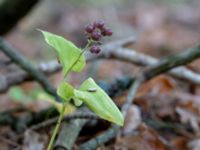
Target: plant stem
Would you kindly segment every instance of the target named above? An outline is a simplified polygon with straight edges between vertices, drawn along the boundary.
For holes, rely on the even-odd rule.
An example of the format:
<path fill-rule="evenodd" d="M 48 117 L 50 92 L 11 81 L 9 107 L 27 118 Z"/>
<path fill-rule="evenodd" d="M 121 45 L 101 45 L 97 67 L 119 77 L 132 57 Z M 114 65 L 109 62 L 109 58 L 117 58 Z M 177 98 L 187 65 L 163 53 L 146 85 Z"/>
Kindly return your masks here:
<path fill-rule="evenodd" d="M 88 41 L 87 45 L 85 46 L 75 61 L 70 67 L 65 74 L 64 77 L 65 78 L 76 64 L 79 60 L 83 54 L 87 49 L 91 43 L 91 41 Z"/>
<path fill-rule="evenodd" d="M 53 132 L 53 134 L 49 143 L 48 146 L 47 150 L 51 150 L 53 144 L 55 140 L 55 138 L 60 128 L 61 123 L 63 119 L 66 105 L 68 103 L 64 102 L 62 106 L 62 110 L 59 116 L 58 120 L 56 124 L 56 126 Z M 64 79 L 76 64 L 79 60 L 80 58 L 87 49 L 91 43 L 91 41 L 88 41 L 87 45 L 85 47 L 79 55 L 75 61 L 70 67 L 64 76 Z"/>
<path fill-rule="evenodd" d="M 59 116 L 58 120 L 56 124 L 56 126 L 53 132 L 53 134 L 49 143 L 48 146 L 47 150 L 51 150 L 53 144 L 56 136 L 60 128 L 61 123 L 64 116 L 65 108 L 67 103 L 63 103 L 61 112 Z"/>

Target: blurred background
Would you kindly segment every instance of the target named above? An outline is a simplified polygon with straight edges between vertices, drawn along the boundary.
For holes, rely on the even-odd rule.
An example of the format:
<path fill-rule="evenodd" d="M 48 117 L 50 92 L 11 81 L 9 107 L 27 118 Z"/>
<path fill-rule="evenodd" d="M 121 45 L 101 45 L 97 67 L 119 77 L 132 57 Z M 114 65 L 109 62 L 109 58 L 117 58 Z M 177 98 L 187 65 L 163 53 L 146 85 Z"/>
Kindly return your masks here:
<path fill-rule="evenodd" d="M 2 36 L 31 61 L 35 65 L 41 62 L 49 61 L 55 58 L 55 53 L 53 53 L 45 42 L 41 34 L 37 29 L 42 29 L 60 35 L 73 42 L 80 47 L 84 47 L 86 43 L 86 38 L 84 34 L 84 28 L 87 24 L 99 19 L 103 19 L 113 31 L 113 37 L 105 39 L 104 43 L 126 38 L 132 36 L 136 37 L 136 43 L 130 47 L 134 50 L 159 58 L 183 51 L 188 48 L 193 47 L 199 43 L 200 39 L 200 0 L 55 0 L 39 0 L 37 3 L 26 16 L 21 19 L 10 31 Z M 36 83 L 25 83 L 18 87 L 12 87 L 7 93 L 0 95 L 0 110 L 1 112 L 21 106 L 25 106 L 34 112 L 49 107 L 45 102 L 37 101 L 37 94 L 42 91 Z M 83 78 L 88 74 L 98 80 L 111 81 L 116 78 L 126 75 L 130 75 L 139 70 L 138 67 L 127 63 L 114 60 L 99 60 L 88 64 L 87 70 L 78 75 L 74 74 L 69 78 L 73 84 L 78 85 Z M 200 72 L 200 61 L 196 61 L 187 67 L 197 72 Z M 50 77 L 55 86 L 58 84 L 61 78 L 59 73 L 58 73 Z M 0 73 L 5 74 L 16 69 L 10 65 L 7 69 L 0 68 Z M 4 55 L 0 54 L 2 60 L 7 59 Z M 5 128 L 1 128 L 0 133 L 4 134 Z M 4 0 L 0 0 L 0 6 L 2 1 Z M 9 23 L 9 18 L 6 19 Z"/>
<path fill-rule="evenodd" d="M 81 47 L 83 47 L 85 43 L 85 39 L 83 31 L 85 25 L 95 20 L 102 19 L 106 21 L 109 26 L 113 29 L 114 34 L 113 39 L 109 38 L 107 42 L 111 40 L 121 39 L 130 36 L 137 36 L 137 42 L 134 49 L 157 56 L 161 56 L 170 54 L 174 51 L 183 49 L 195 45 L 199 40 L 199 23 L 200 19 L 199 12 L 199 8 L 200 2 L 197 0 L 103 0 L 99 1 L 89 0 L 77 0 L 73 1 L 61 0 L 53 1 L 55 0 L 43 0 L 38 2 L 31 12 L 18 23 L 16 27 L 6 35 L 6 38 L 17 48 L 30 55 L 30 58 L 39 59 L 48 59 L 51 57 L 49 52 L 45 45 L 39 32 L 36 30 L 37 28 L 47 30 L 54 33 L 59 34 L 71 40 Z M 44 57 L 45 54 L 47 58 Z"/>
<path fill-rule="evenodd" d="M 105 20 L 108 25 L 114 32 L 113 37 L 105 39 L 104 43 L 126 38 L 132 36 L 136 37 L 137 41 L 132 47 L 135 50 L 158 58 L 182 51 L 197 44 L 200 40 L 200 12 L 199 8 L 200 4 L 200 0 L 103 0 L 99 1 L 89 0 L 56 0 L 42 0 L 37 2 L 30 12 L 21 20 L 7 33 L 4 36 L 11 44 L 31 60 L 32 63 L 37 64 L 42 61 L 46 61 L 55 59 L 55 53 L 48 49 L 50 49 L 44 41 L 41 33 L 36 30 L 41 29 L 63 36 L 72 41 L 80 47 L 84 47 L 86 40 L 84 33 L 84 28 L 87 24 L 100 19 Z M 134 67 L 126 63 L 127 67 L 123 67 L 124 63 L 116 61 L 104 60 L 94 64 L 101 66 L 96 70 L 97 74 L 95 78 L 107 80 L 127 74 L 131 73 Z M 189 66 L 196 71 L 200 70 L 198 61 Z M 0 110 L 6 107 L 0 108 Z M 54 81 L 56 83 L 55 78 Z"/>

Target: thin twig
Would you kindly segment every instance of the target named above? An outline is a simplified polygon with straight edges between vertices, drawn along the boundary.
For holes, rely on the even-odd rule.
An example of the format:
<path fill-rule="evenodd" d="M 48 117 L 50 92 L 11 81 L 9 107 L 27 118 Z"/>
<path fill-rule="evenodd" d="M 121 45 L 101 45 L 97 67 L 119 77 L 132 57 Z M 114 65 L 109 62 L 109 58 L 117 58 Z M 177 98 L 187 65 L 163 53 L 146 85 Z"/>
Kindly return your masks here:
<path fill-rule="evenodd" d="M 106 44 L 102 49 L 103 49 L 101 53 L 97 56 L 87 54 L 86 57 L 87 61 L 92 61 L 98 58 L 109 58 L 107 59 L 113 58 L 119 60 L 126 61 L 135 64 L 145 66 L 149 66 L 158 64 L 159 61 L 157 59 L 147 55 L 137 52 L 134 50 L 126 48 L 120 46 L 125 45 L 134 41 L 134 38 L 130 38 L 122 40 L 121 40 L 111 43 Z M 7 91 L 11 86 L 20 84 L 21 83 L 25 81 L 29 81 L 34 80 L 27 73 L 22 71 L 19 71 L 14 73 L 10 73 L 6 76 L 0 75 L 0 93 L 3 93 Z M 191 82 L 194 84 L 200 85 L 200 75 L 191 71 L 188 69 L 184 67 L 173 68 L 169 73 L 169 74 L 175 77 L 183 79 Z M 39 70 L 47 75 L 49 75 L 54 73 L 60 70 L 61 68 L 60 64 L 58 64 L 56 60 L 54 60 L 44 63 L 44 62 L 39 64 L 37 68 Z"/>
<path fill-rule="evenodd" d="M 7 76 L 0 75 L 0 93 L 3 93 L 7 91 L 11 86 L 20 84 L 21 83 L 25 81 L 29 81 L 33 80 L 27 73 L 22 71 L 18 71 L 18 72 L 8 74 Z M 125 49 L 124 49 L 124 53 L 128 54 L 123 57 L 123 55 L 118 56 L 120 57 L 116 57 L 116 59 L 121 60 L 125 60 L 132 63 L 140 65 L 155 65 L 159 62 L 155 58 L 133 51 Z M 179 68 L 175 68 L 170 71 L 169 70 L 169 74 L 175 77 L 189 81 L 193 83 L 194 84 L 200 85 L 200 75 L 191 71 L 188 69 L 184 67 L 177 67 Z M 43 63 L 39 64 L 38 69 L 39 70 L 44 73 L 48 75 L 52 74 L 60 70 L 61 68 L 61 66 L 56 62 L 58 61 L 49 61 L 51 62 Z M 93 57 L 89 56 L 87 58 L 88 61 L 92 61 L 93 59 Z M 122 49 L 120 47 L 120 54 L 123 53 Z M 109 56 L 110 57 L 104 56 L 107 58 L 113 58 Z M 116 54 L 118 51 L 118 49 L 116 49 Z M 130 57 L 133 59 L 128 59 Z"/>
<path fill-rule="evenodd" d="M 104 143 L 105 143 L 111 139 L 116 136 L 120 129 L 120 127 L 116 125 L 113 125 L 103 133 L 92 139 L 86 142 L 81 145 L 80 146 L 78 149 L 79 150 L 93 150 L 99 146 L 100 145 Z"/>
<path fill-rule="evenodd" d="M 4 53 L 8 56 L 23 69 L 34 78 L 44 87 L 46 91 L 50 93 L 51 95 L 58 96 L 54 94 L 55 90 L 52 87 L 48 81 L 49 80 L 44 80 L 46 79 L 44 75 L 35 68 L 29 63 L 28 62 L 25 58 L 18 53 L 18 52 L 2 39 L 0 39 L 0 47 Z M 49 148 L 50 148 L 52 144 L 51 143 Z M 80 132 L 77 132 L 77 136 L 78 134 Z M 71 143 L 73 144 L 73 140 Z M 58 126 L 60 124 L 59 122 Z M 48 89 L 51 88 L 53 89 Z M 60 121 L 61 123 L 61 118 Z M 53 137 L 55 137 L 54 135 Z M 81 122 L 80 123 L 81 125 Z"/>
<path fill-rule="evenodd" d="M 73 119 L 75 120 L 71 120 L 66 126 L 65 124 L 63 128 L 57 139 L 57 141 L 55 145 L 55 150 L 67 150 L 71 149 L 71 148 L 76 140 L 76 136 L 78 135 L 81 130 L 83 126 L 88 120 L 84 119 Z M 118 79 L 112 83 L 111 84 L 103 83 L 98 83 L 100 87 L 104 89 L 104 91 L 106 91 L 109 96 L 114 97 L 118 95 L 121 92 L 129 88 L 130 86 L 130 84 L 133 80 L 133 78 L 125 77 Z M 81 111 L 82 113 L 84 112 L 88 112 L 87 108 L 86 111 Z M 77 110 L 80 111 L 80 110 L 81 109 Z"/>
<path fill-rule="evenodd" d="M 103 143 L 107 142 L 108 141 L 117 135 L 120 130 L 120 127 L 114 124 L 112 126 L 103 133 L 96 137 L 86 142 L 81 145 L 80 144 L 79 150 L 91 150 L 95 149 L 95 148 Z M 131 86 L 130 91 L 128 94 L 126 101 L 126 102 L 122 107 L 122 113 L 124 117 L 126 116 L 128 108 L 129 108 L 132 103 L 137 91 L 137 90 L 139 87 L 141 83 L 141 80 L 137 80 L 137 77 L 136 80 L 134 80 Z"/>
<path fill-rule="evenodd" d="M 3 93 L 7 91 L 11 86 L 21 84 L 21 83 L 26 81 L 30 81 L 34 80 L 27 72 L 21 71 L 16 71 L 18 72 L 10 73 L 8 74 L 4 76 L 5 75 L 0 75 L 0 93 Z M 56 61 L 58 60 L 54 60 L 45 63 L 43 62 L 39 64 L 36 68 L 36 69 L 45 74 L 48 75 L 52 74 L 60 70 L 61 69 L 61 65 Z M 107 44 L 103 46 L 105 50 L 106 49 L 113 47 L 114 48 L 120 46 L 129 44 L 135 42 L 135 38 L 131 37 L 129 37 L 129 38 L 112 42 Z M 87 61 L 91 61 L 95 60 L 96 56 L 94 55 L 88 55 L 90 54 L 86 55 L 86 59 Z M 15 50 L 16 52 L 16 49 L 9 47 L 11 50 Z M 0 42 L 0 49 L 2 44 Z"/>
<path fill-rule="evenodd" d="M 124 117 L 125 117 L 130 106 L 133 102 L 133 100 L 136 94 L 138 89 L 141 84 L 142 80 L 138 79 L 140 78 L 135 78 L 135 79 L 132 84 L 128 94 L 126 100 L 125 104 L 123 105 L 121 110 Z"/>
<path fill-rule="evenodd" d="M 159 60 L 151 56 L 137 52 L 136 50 L 125 48 L 120 47 L 117 47 L 113 48 L 108 48 L 103 49 L 102 53 L 95 59 L 100 58 L 115 59 L 120 60 L 138 65 L 145 66 L 150 66 L 159 64 Z M 185 67 L 177 67 L 179 68 L 174 68 L 174 69 L 169 71 L 168 73 L 174 77 L 178 78 L 183 79 L 197 85 L 200 85 L 200 75 L 190 70 Z"/>
<path fill-rule="evenodd" d="M 126 49 L 120 47 L 118 48 L 111 44 L 110 47 L 108 44 L 107 48 L 105 45 L 105 50 L 107 50 L 107 52 L 106 53 L 102 52 L 102 57 L 101 55 L 98 57 L 111 58 L 115 58 L 123 60 L 129 61 L 140 64 L 145 65 L 154 65 L 158 63 L 158 61 L 156 59 L 146 56 L 142 54 L 137 53 L 133 51 L 127 50 L 126 52 Z M 172 74 L 176 76 L 188 79 L 198 84 L 200 83 L 198 79 L 199 79 L 199 75 L 192 72 L 182 67 L 180 68 L 174 69 L 172 70 Z M 53 65 L 57 67 L 54 67 L 60 69 L 60 66 L 58 65 Z M 197 51 L 197 55 L 193 55 L 194 57 L 198 56 L 199 53 Z M 88 57 L 89 60 L 92 59 Z M 55 61 L 54 63 L 51 64 L 55 64 Z M 149 78 L 148 75 L 147 78 Z M 20 80 L 23 81 L 23 80 L 24 79 Z M 131 55 L 134 54 L 136 55 Z M 136 57 L 131 57 L 134 56 Z M 174 67 L 173 65 L 172 68 Z M 48 69 L 45 71 L 47 71 Z M 121 55 L 122 54 L 124 55 Z M 188 73 L 185 73 L 186 72 Z"/>
<path fill-rule="evenodd" d="M 12 86 L 20 84 L 26 81 L 30 81 L 35 79 L 34 78 L 30 76 L 27 72 L 23 71 L 15 71 L 17 72 L 6 74 L 8 75 L 0 75 L 0 93 L 4 93 Z M 44 73 L 45 75 L 49 75 L 54 73 L 60 70 L 61 66 L 56 63 L 55 61 L 52 61 L 48 63 L 43 63 L 39 64 L 39 66 L 37 67 L 39 71 Z"/>
<path fill-rule="evenodd" d="M 14 62 L 17 64 L 25 71 L 37 81 L 43 87 L 46 92 L 52 95 L 56 98 L 57 101 L 60 101 L 60 98 L 57 96 L 55 88 L 54 88 L 48 80 L 46 76 L 32 65 L 27 59 L 23 56 L 14 48 L 2 38 L 0 38 L 0 50 L 6 55 Z"/>
<path fill-rule="evenodd" d="M 146 80 L 151 79 L 151 78 L 156 76 L 161 73 L 167 72 L 167 71 L 172 69 L 173 68 L 184 65 L 188 64 L 193 61 L 199 58 L 200 56 L 200 46 L 198 45 L 197 47 L 191 48 L 177 55 L 174 55 L 167 57 L 159 62 L 159 63 L 145 71 L 144 74 Z"/>
<path fill-rule="evenodd" d="M 82 113 L 74 113 L 66 116 L 61 120 L 64 121 L 68 121 L 74 119 L 98 119 L 100 118 L 96 115 L 92 113 L 86 113 L 80 112 Z M 36 130 L 47 127 L 56 123 L 58 119 L 58 117 L 53 117 L 55 118 L 52 118 L 38 124 L 34 125 L 27 130 Z"/>
<path fill-rule="evenodd" d="M 127 97 L 127 101 L 125 103 L 122 107 L 122 112 L 124 116 L 124 118 L 126 114 L 128 110 L 128 109 L 132 103 L 136 94 L 137 90 L 141 83 L 147 81 L 160 74 L 168 71 L 173 68 L 189 63 L 194 60 L 200 57 L 200 46 L 197 46 L 197 47 L 190 49 L 180 54 L 175 55 L 168 57 L 167 57 L 157 65 L 141 72 L 135 79 L 133 82 L 130 90 Z M 89 150 L 94 149 L 100 145 L 108 141 L 117 135 L 117 134 L 120 130 L 120 127 L 116 125 L 112 125 L 110 128 L 100 135 L 82 144 L 79 148 L 81 150 Z M 114 130 L 116 132 L 112 133 L 114 132 L 110 132 Z M 103 137 L 103 141 L 102 139 Z"/>

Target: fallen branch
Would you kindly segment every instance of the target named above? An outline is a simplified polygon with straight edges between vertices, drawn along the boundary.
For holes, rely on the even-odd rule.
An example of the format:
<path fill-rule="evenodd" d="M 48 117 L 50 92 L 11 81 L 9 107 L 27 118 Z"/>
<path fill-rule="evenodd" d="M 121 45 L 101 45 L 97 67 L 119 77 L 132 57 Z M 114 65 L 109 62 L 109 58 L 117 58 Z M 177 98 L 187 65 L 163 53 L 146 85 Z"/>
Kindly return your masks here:
<path fill-rule="evenodd" d="M 92 150 L 99 146 L 100 145 L 108 141 L 117 135 L 120 130 L 120 126 L 113 124 L 113 125 L 103 133 L 96 137 L 86 142 L 79 146 L 78 150 Z M 128 109 L 132 103 L 135 95 L 140 85 L 142 80 L 138 80 L 137 77 L 132 83 L 130 90 L 130 92 L 128 94 L 126 102 L 122 107 L 122 113 L 124 117 L 126 116 Z"/>
<path fill-rule="evenodd" d="M 67 123 L 63 124 L 62 130 L 60 132 L 54 146 L 54 150 L 71 150 L 73 145 L 77 138 L 79 134 L 79 133 L 85 124 L 88 120 L 86 119 L 74 119 L 76 120 L 72 120 Z"/>
<path fill-rule="evenodd" d="M 0 47 L 5 54 L 9 57 L 10 57 L 11 60 L 17 64 L 29 74 L 41 84 L 46 91 L 52 95 L 57 98 L 57 96 L 55 93 L 55 91 L 50 84 L 43 74 L 35 68 L 23 57 L 13 48 L 7 43 L 2 39 L 0 39 Z M 83 121 L 79 119 L 75 120 L 73 120 L 67 125 L 65 125 L 70 127 L 70 128 L 69 132 L 70 130 L 74 135 L 78 135 L 79 133 L 79 132 L 84 124 L 85 121 Z M 76 138 L 75 137 L 73 142 L 72 139 L 74 138 L 67 138 L 67 140 L 71 139 L 71 142 L 69 143 L 73 144 Z M 122 44 L 127 41 L 122 42 L 122 41 L 120 42 L 116 42 L 116 45 L 121 44 Z M 77 126 L 72 125 L 76 122 Z M 69 147 L 71 147 L 71 145 L 66 145 Z M 56 145 L 56 147 L 59 147 L 59 145 Z M 57 142 L 60 143 L 62 143 L 61 142 Z M 67 130 L 66 128 L 65 130 Z M 58 140 L 59 141 L 59 137 Z M 4 84 L 5 86 L 5 83 Z"/>
<path fill-rule="evenodd" d="M 156 76 L 163 73 L 168 71 L 173 68 L 190 63 L 192 61 L 200 57 L 200 46 L 198 46 L 184 52 L 180 54 L 175 55 L 168 57 L 167 57 L 157 65 L 141 72 L 135 79 L 132 84 L 131 88 L 128 94 L 127 99 L 125 103 L 122 108 L 122 112 L 124 116 L 125 117 L 128 110 L 133 101 L 136 94 L 138 87 L 139 89 L 140 84 L 151 79 Z M 120 127 L 116 125 L 112 125 L 111 127 L 102 134 L 80 145 L 79 149 L 82 150 L 90 150 L 94 149 L 100 145 L 108 141 L 117 135 L 117 134 L 120 130 Z"/>
<path fill-rule="evenodd" d="M 4 93 L 11 87 L 15 85 L 21 84 L 22 83 L 26 81 L 33 81 L 34 79 L 34 78 L 30 76 L 27 72 L 23 71 L 18 71 L 14 73 L 10 73 L 4 76 L 5 75 L 0 75 L 0 93 Z M 52 61 L 48 63 L 40 63 L 38 67 L 37 67 L 39 71 L 44 73 L 44 74 L 48 76 L 49 75 L 59 71 L 61 67 L 61 66 L 56 63 L 55 61 Z"/>
<path fill-rule="evenodd" d="M 86 142 L 81 145 L 80 146 L 78 149 L 79 150 L 92 150 L 96 148 L 100 145 L 102 145 L 102 144 L 107 142 L 118 134 L 120 127 L 119 127 L 115 125 L 112 126 L 103 133 L 96 137 Z"/>
<path fill-rule="evenodd" d="M 59 97 L 57 96 L 55 88 L 54 88 L 48 80 L 48 78 L 41 72 L 37 69 L 23 56 L 15 49 L 8 43 L 2 38 L 0 38 L 0 50 L 7 56 L 15 63 L 19 66 L 25 71 L 32 77 L 43 87 L 46 92 L 52 95 L 56 98 L 57 101 L 61 101 Z"/>
<path fill-rule="evenodd" d="M 146 66 L 158 65 L 159 64 L 159 60 L 156 59 L 156 58 L 143 54 L 131 49 L 119 47 L 114 48 L 110 47 L 111 48 L 105 49 L 103 50 L 101 54 L 97 57 L 95 58 L 104 58 L 121 60 L 123 61 L 132 63 L 137 65 Z M 188 81 L 194 84 L 200 85 L 200 75 L 190 70 L 185 67 L 177 67 L 179 68 L 175 68 L 169 71 L 168 73 L 174 77 Z"/>
<path fill-rule="evenodd" d="M 69 121 L 75 119 L 99 119 L 99 117 L 93 113 L 89 112 L 87 113 L 79 112 L 79 113 L 77 112 L 66 116 L 61 120 L 64 121 Z M 56 124 L 56 123 L 58 119 L 57 115 L 56 117 L 52 118 L 38 124 L 32 126 L 27 130 L 37 130 L 43 128 L 45 128 L 51 125 Z"/>
<path fill-rule="evenodd" d="M 186 51 L 181 53 L 177 55 L 173 55 L 166 58 L 162 60 L 157 64 L 155 66 L 151 67 L 147 70 L 144 72 L 144 76 L 145 80 L 148 80 L 162 73 L 167 72 L 167 71 L 172 69 L 176 67 L 188 64 L 197 59 L 200 57 L 200 46 L 198 45 L 199 46 L 186 50 Z M 182 72 L 181 72 L 182 74 L 184 73 Z M 175 72 L 175 69 L 174 70 Z"/>
<path fill-rule="evenodd" d="M 77 138 L 78 137 L 79 133 L 83 127 L 89 119 L 85 119 L 87 118 L 83 119 L 77 119 L 71 120 L 64 124 L 59 134 L 58 135 L 57 139 L 54 145 L 54 150 L 71 150 L 73 145 Z M 77 110 L 78 113 L 90 113 L 90 112 L 87 107 L 83 107 Z"/>
<path fill-rule="evenodd" d="M 72 120 L 67 124 L 69 125 L 64 125 L 64 128 L 61 129 L 61 135 L 59 134 L 57 141 L 54 147 L 55 150 L 70 150 L 76 140 L 75 135 L 76 136 L 78 135 L 84 125 L 88 120 L 84 119 L 74 119 L 76 120 Z M 129 88 L 131 81 L 132 83 L 133 78 L 128 77 L 124 77 L 116 80 L 112 83 L 111 84 L 105 83 L 98 83 L 100 87 L 106 91 L 108 95 L 112 97 L 116 96 L 123 91 Z M 73 133 L 75 136 L 69 136 Z M 86 112 L 87 113 L 88 113 L 87 109 Z M 81 111 L 82 113 L 84 112 L 82 111 Z M 77 125 L 74 125 L 75 124 Z M 64 135 L 66 136 L 63 136 Z"/>
<path fill-rule="evenodd" d="M 4 76 L 5 75 L 0 75 L 0 93 L 3 93 L 7 91 L 11 86 L 21 84 L 21 83 L 26 81 L 30 81 L 34 80 L 34 78 L 30 76 L 27 72 L 21 71 L 20 71 L 13 73 L 9 73 L 8 75 Z M 54 60 L 47 63 L 40 63 L 34 70 L 36 69 L 45 74 L 48 75 L 52 74 L 60 70 L 61 68 L 60 64 L 55 60 Z M 107 49 L 110 47 L 116 48 L 115 47 L 127 45 L 134 42 L 135 40 L 135 38 L 131 37 L 126 39 L 125 39 L 109 43 L 104 46 L 105 49 Z M 8 47 L 13 51 L 17 51 L 16 49 L 12 48 L 9 44 L 2 40 L 3 43 L 1 43 L 1 38 L 0 40 L 0 50 L 2 46 L 4 50 L 5 48 L 3 47 Z M 86 55 L 87 62 L 88 61 L 96 60 L 94 59 L 97 58 L 93 55 Z"/>
<path fill-rule="evenodd" d="M 118 42 L 109 43 L 104 46 L 103 47 L 102 53 L 96 57 L 97 56 L 91 55 L 86 55 L 87 61 L 92 61 L 96 59 L 105 58 L 111 58 L 115 59 L 129 62 L 135 64 L 145 66 L 149 66 L 158 64 L 158 60 L 150 56 L 143 54 L 140 53 L 130 49 L 120 47 L 131 43 L 131 41 L 134 42 L 134 38 L 127 38 L 129 39 L 122 40 L 116 41 Z M 21 71 L 19 71 L 15 73 L 11 73 L 5 76 L 1 75 L 0 76 L 0 93 L 3 93 L 7 91 L 11 86 L 20 84 L 25 81 L 31 81 L 34 79 L 30 77 L 30 75 L 25 72 Z M 194 84 L 200 85 L 200 75 L 191 71 L 188 69 L 184 67 L 173 68 L 169 73 L 169 74 L 175 77 L 186 80 L 193 83 Z M 60 70 L 61 66 L 58 64 L 56 60 L 45 63 L 40 63 L 37 68 L 40 71 L 48 75 L 52 74 Z"/>
<path fill-rule="evenodd" d="M 200 83 L 199 81 L 196 82 L 196 77 L 195 79 L 191 77 L 192 76 L 191 75 L 199 77 L 199 75 L 194 73 L 184 68 L 179 68 L 177 69 L 173 69 L 172 73 L 174 74 L 172 75 L 175 75 L 179 77 L 184 78 L 193 82 L 195 82 L 198 84 Z M 113 57 L 113 55 L 109 55 L 111 48 L 112 50 L 113 54 L 115 49 L 115 54 L 117 54 L 118 50 L 123 50 L 123 54 L 125 49 L 120 47 L 118 48 L 111 44 L 109 47 L 109 45 L 104 47 L 107 52 L 104 53 L 103 51 L 102 56 L 100 55 L 97 57 L 102 58 L 100 57 L 105 58 L 115 58 L 123 60 L 123 57 L 119 55 L 119 57 Z M 159 63 L 158 62 L 156 59 L 156 61 L 152 59 L 149 57 L 151 59 L 148 59 L 144 57 L 143 61 L 144 61 L 146 61 L 145 63 L 143 62 L 142 61 L 143 60 L 141 60 L 137 58 L 142 58 L 137 56 L 135 60 L 133 61 L 136 62 L 141 63 L 141 62 L 143 63 L 144 64 L 149 62 L 152 61 L 151 64 L 151 65 L 155 65 Z M 87 59 L 90 60 L 92 60 L 96 58 L 94 57 L 89 57 L 88 55 Z M 181 71 L 184 70 L 185 69 L 185 71 L 190 72 L 186 75 L 182 72 Z M 30 75 L 29 77 L 26 73 L 25 75 L 26 79 L 30 79 Z M 55 67 L 59 69 L 60 66 L 59 65 L 55 65 L 57 66 Z M 172 65 L 171 69 L 172 68 L 177 67 Z M 167 71 L 171 68 L 168 68 L 164 71 Z M 128 57 L 132 56 L 130 54 L 132 53 L 127 53 L 130 56 Z M 144 82 L 144 79 L 140 80 L 143 82 Z M 148 80 L 149 80 L 151 76 L 149 78 L 147 75 Z M 140 54 L 140 55 L 144 56 L 146 55 Z M 124 60 L 126 60 L 125 58 L 127 57 L 124 57 Z M 176 71 L 176 70 L 180 69 L 179 70 L 179 71 Z M 132 103 L 130 100 L 129 103 Z M 178 66 L 181 65 L 180 63 Z M 123 43 L 122 45 L 124 45 Z M 129 52 L 131 52 L 130 50 Z M 158 74 L 157 72 L 156 74 Z M 188 76 L 189 74 L 190 76 Z M 22 80 L 21 81 L 22 83 Z"/>

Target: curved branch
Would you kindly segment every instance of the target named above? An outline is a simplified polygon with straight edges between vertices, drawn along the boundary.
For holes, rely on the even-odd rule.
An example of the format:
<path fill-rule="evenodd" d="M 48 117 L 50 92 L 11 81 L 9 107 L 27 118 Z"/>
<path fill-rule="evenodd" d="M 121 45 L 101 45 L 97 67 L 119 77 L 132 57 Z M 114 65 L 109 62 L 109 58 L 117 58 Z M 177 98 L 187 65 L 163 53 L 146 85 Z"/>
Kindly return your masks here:
<path fill-rule="evenodd" d="M 199 58 L 200 58 L 200 46 L 199 46 L 192 48 L 182 53 L 170 56 L 165 58 L 156 65 L 141 72 L 138 75 L 132 82 L 132 85 L 127 97 L 127 99 L 125 103 L 122 107 L 122 112 L 124 116 L 125 117 L 129 108 L 133 101 L 135 97 L 137 91 L 141 83 L 142 83 L 149 80 L 158 75 L 168 71 L 173 68 L 183 65 L 187 64 Z M 116 125 L 112 125 L 110 128 L 103 133 L 96 137 L 80 145 L 79 149 L 82 150 L 90 150 L 94 149 L 100 145 L 108 141 L 117 135 L 117 134 L 120 130 L 120 127 Z"/>

